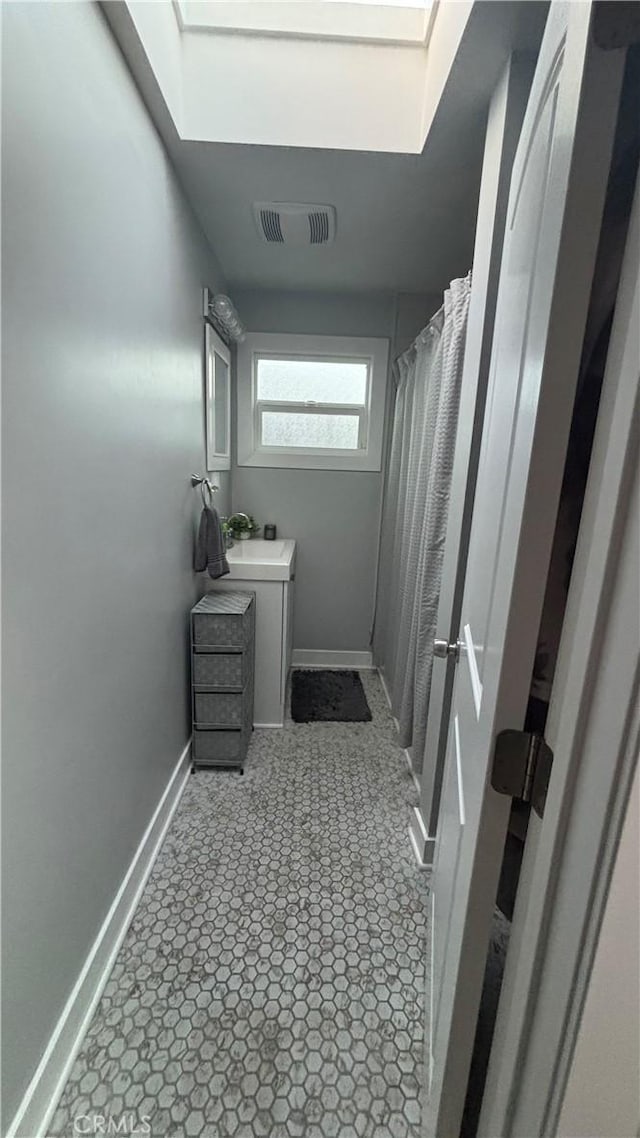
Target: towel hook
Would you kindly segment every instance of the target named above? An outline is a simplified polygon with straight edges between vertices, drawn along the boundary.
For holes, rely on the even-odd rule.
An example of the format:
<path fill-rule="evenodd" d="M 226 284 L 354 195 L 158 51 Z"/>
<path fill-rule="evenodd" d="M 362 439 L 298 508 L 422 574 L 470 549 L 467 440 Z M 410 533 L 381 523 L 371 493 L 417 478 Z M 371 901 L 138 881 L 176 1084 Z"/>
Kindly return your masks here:
<path fill-rule="evenodd" d="M 199 485 L 204 508 L 213 506 L 213 493 L 219 490 L 218 486 L 214 484 L 207 478 L 192 474 L 190 480 L 193 488 Z M 208 504 L 205 495 L 205 489 L 208 494 L 209 499 Z"/>

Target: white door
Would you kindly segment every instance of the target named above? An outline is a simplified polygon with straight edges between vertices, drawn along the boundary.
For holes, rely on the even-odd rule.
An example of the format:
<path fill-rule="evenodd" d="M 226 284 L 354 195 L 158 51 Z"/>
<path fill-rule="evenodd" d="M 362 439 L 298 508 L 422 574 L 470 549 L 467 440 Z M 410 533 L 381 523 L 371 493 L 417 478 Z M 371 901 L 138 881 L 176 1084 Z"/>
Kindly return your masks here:
<path fill-rule="evenodd" d="M 530 819 L 478 1133 L 486 1138 L 557 1134 L 566 1080 L 589 1055 L 600 1056 L 589 1091 L 580 1096 L 582 1112 L 592 1109 L 589 1125 L 572 1129 L 572 1134 L 636 1134 L 640 1099 L 638 951 L 634 952 L 633 935 L 618 936 L 618 959 L 608 962 L 608 1022 L 592 1014 L 593 1050 L 580 1054 L 580 1038 L 588 1021 L 591 958 L 615 893 L 606 893 L 620 850 L 615 843 L 628 810 L 628 796 L 640 752 L 640 635 L 640 180 L 638 176 L 616 304 L 578 541 L 546 729 L 554 760 L 544 817 Z M 638 883 L 627 885 L 626 922 L 633 922 L 639 895 Z M 621 1122 L 626 1109 L 636 1112 L 634 1124 Z M 640 869 L 635 843 L 636 882 Z"/>
<path fill-rule="evenodd" d="M 495 333 L 462 607 L 460 657 L 454 686 L 449 740 L 436 845 L 432 894 L 431 1039 L 429 1099 L 425 1111 L 425 1134 L 453 1138 L 459 1131 L 510 801 L 490 789 L 490 767 L 496 735 L 504 729 L 523 727 L 551 547 L 617 109 L 623 59 L 620 52 L 603 52 L 593 46 L 590 33 L 591 3 L 552 3 L 513 169 L 497 304 Z"/>
<path fill-rule="evenodd" d="M 456 640 L 458 634 L 472 509 L 484 413 L 510 177 L 533 72 L 532 58 L 520 55 L 511 58 L 495 90 L 489 109 L 476 229 L 471 289 L 458 419 L 436 629 L 436 636 L 444 642 Z M 424 760 L 420 781 L 420 817 L 415 831 L 416 843 L 428 864 L 433 858 L 454 676 L 453 660 L 450 656 L 433 660 Z"/>

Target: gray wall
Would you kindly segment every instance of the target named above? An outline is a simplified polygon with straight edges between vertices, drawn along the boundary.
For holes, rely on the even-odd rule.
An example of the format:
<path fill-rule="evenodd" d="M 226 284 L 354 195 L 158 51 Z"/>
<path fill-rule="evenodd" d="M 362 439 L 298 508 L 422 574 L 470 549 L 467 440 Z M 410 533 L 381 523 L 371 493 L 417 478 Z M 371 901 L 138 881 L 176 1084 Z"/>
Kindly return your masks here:
<path fill-rule="evenodd" d="M 234 466 L 232 477 L 232 508 L 252 513 L 261 524 L 270 520 L 277 524 L 279 536 L 294 537 L 298 543 L 294 631 L 294 648 L 329 650 L 368 650 L 371 629 L 382 476 L 377 472 L 324 471 L 250 468 Z M 392 337 L 394 327 L 394 297 L 389 295 L 259 292 L 234 289 L 234 297 L 244 322 L 250 331 L 314 334 Z"/>
<path fill-rule="evenodd" d="M 394 350 L 395 357 L 409 348 L 417 335 L 429 322 L 443 304 L 443 295 L 402 293 L 398 295 L 397 302 Z"/>
<path fill-rule="evenodd" d="M 294 633 L 294 648 L 329 650 L 368 650 L 372 624 L 382 485 L 381 472 L 320 471 L 252 468 L 233 466 L 232 482 L 233 509 L 253 513 L 259 522 L 274 521 L 280 536 L 294 537 L 298 544 Z M 245 324 L 250 331 L 389 337 L 391 358 L 406 347 L 432 313 L 430 298 L 411 294 L 395 297 L 391 294 L 346 294 L 243 291 L 236 288 L 232 292 Z"/>
<path fill-rule="evenodd" d="M 196 498 L 187 477 L 203 467 L 201 286 L 222 284 L 220 275 L 179 189 L 136 90 L 96 4 L 3 4 L 3 629 L 3 1102 L 5 1127 L 14 1113 L 188 736 L 186 618 L 196 587 L 191 567 Z"/>

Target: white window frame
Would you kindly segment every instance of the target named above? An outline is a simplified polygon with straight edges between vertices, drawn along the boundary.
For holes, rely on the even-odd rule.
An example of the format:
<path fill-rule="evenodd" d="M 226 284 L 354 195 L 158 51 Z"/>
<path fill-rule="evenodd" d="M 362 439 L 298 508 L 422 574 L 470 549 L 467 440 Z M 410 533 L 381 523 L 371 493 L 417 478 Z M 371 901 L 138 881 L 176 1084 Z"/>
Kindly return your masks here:
<path fill-rule="evenodd" d="M 382 451 L 389 350 L 389 340 L 381 338 L 361 338 L 271 333 L 251 333 L 238 345 L 237 362 L 237 461 L 239 466 L 362 471 L 380 471 L 382 464 Z M 257 361 L 264 357 L 334 361 L 346 360 L 368 363 L 367 395 L 365 405 L 273 401 L 257 399 Z M 360 417 L 359 448 L 347 450 L 293 447 L 264 447 L 260 441 L 260 417 L 266 411 L 327 414 L 356 413 Z"/>

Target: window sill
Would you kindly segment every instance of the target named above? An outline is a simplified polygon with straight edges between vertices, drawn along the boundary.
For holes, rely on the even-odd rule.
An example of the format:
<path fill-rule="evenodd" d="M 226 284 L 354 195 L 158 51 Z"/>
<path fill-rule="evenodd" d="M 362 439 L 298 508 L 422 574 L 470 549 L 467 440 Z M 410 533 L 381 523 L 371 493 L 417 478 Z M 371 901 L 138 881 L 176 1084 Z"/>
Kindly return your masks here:
<path fill-rule="evenodd" d="M 339 454 L 334 455 L 305 453 L 295 454 L 291 452 L 274 454 L 262 451 L 255 451 L 244 456 L 238 455 L 237 466 L 244 467 L 287 469 L 332 470 L 370 472 L 381 472 L 381 462 L 372 456 L 365 453 L 351 455 Z"/>

